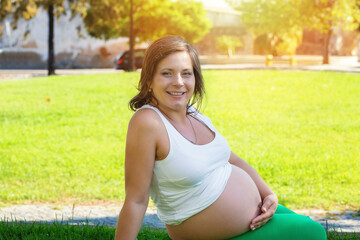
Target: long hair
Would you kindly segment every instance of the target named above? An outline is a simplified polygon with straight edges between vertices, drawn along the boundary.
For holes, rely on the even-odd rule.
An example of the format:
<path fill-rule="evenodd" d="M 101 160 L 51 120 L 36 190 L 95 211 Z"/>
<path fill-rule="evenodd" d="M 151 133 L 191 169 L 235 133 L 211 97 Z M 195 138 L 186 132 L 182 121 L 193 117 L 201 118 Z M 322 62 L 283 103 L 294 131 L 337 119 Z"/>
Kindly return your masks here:
<path fill-rule="evenodd" d="M 195 78 L 195 86 L 193 95 L 189 103 L 189 107 L 196 103 L 198 108 L 201 106 L 202 99 L 205 93 L 203 78 L 201 70 L 200 62 L 196 50 L 181 37 L 177 36 L 165 36 L 153 42 L 146 50 L 142 66 L 141 76 L 140 80 L 138 84 L 138 88 L 139 93 L 130 100 L 129 105 L 130 109 L 135 111 L 143 106 L 143 105 L 148 104 L 153 100 L 157 101 L 149 90 L 156 70 L 156 68 L 160 61 L 169 55 L 176 52 L 186 51 L 189 55 L 191 59 Z"/>

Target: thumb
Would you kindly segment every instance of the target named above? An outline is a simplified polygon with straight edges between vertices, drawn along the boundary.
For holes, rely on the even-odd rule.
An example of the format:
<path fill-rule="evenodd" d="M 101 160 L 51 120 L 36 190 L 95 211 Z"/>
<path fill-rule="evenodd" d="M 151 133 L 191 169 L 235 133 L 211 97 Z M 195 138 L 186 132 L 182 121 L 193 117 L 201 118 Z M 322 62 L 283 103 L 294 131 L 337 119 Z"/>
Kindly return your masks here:
<path fill-rule="evenodd" d="M 264 201 L 262 206 L 261 209 L 263 213 L 266 213 L 271 206 L 272 205 L 271 201 L 265 199 L 265 201 Z"/>
<path fill-rule="evenodd" d="M 267 212 L 267 208 L 263 205 L 261 209 L 263 213 L 266 213 Z"/>

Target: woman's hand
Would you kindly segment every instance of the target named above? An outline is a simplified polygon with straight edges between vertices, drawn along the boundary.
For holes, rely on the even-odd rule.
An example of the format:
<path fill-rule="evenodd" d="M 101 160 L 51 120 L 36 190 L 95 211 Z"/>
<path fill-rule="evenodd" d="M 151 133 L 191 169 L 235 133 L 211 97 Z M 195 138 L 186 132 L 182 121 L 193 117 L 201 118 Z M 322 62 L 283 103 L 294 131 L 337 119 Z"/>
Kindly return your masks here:
<path fill-rule="evenodd" d="M 253 230 L 257 229 L 266 224 L 273 216 L 274 215 L 277 208 L 278 203 L 278 199 L 275 193 L 273 193 L 268 195 L 263 199 L 262 203 L 261 210 L 262 213 L 256 217 L 252 220 L 250 225 L 250 229 Z"/>

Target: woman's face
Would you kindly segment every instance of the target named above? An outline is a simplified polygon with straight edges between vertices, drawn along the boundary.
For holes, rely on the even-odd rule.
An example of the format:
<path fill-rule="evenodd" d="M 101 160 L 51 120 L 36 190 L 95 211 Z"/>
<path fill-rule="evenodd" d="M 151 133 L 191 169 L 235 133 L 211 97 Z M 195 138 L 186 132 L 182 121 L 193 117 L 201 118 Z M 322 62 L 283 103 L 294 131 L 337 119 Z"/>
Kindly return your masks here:
<path fill-rule="evenodd" d="M 189 55 L 185 50 L 180 52 L 176 52 L 169 55 L 160 61 L 157 66 L 155 72 L 152 82 L 150 86 L 152 90 L 154 96 L 158 102 L 158 106 L 164 111 L 176 111 L 185 109 L 194 92 L 195 82 L 195 78 L 191 59 Z"/>

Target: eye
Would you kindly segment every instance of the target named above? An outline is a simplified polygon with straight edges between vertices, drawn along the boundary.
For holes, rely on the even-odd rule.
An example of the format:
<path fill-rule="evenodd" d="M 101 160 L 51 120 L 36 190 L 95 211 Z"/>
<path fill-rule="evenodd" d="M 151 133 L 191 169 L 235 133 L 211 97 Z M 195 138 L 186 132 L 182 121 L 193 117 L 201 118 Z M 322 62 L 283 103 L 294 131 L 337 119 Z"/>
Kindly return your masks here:
<path fill-rule="evenodd" d="M 193 73 L 189 71 L 185 71 L 187 72 L 183 72 L 182 75 L 186 77 L 189 77 L 193 75 Z"/>
<path fill-rule="evenodd" d="M 161 75 L 167 77 L 167 76 L 171 76 L 173 74 L 169 71 L 165 71 L 161 73 Z"/>

